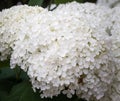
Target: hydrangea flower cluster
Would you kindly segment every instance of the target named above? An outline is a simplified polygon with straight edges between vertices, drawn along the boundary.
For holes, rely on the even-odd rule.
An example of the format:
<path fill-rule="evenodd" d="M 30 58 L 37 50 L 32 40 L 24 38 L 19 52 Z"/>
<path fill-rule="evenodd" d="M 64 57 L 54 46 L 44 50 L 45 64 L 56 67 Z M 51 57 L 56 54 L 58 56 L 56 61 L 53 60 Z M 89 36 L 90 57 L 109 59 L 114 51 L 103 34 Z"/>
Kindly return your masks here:
<path fill-rule="evenodd" d="M 119 86 L 119 59 L 119 37 L 115 36 L 120 36 L 118 31 L 119 25 L 118 18 L 119 12 L 114 16 L 110 16 L 117 11 L 117 7 L 112 10 L 109 8 L 103 7 L 90 3 L 80 4 L 76 2 L 70 3 L 58 6 L 58 8 L 53 11 L 48 11 L 40 7 L 31 7 L 26 5 L 16 6 L 6 10 L 0 11 L 0 52 L 1 60 L 7 59 L 8 56 L 10 56 L 10 64 L 12 69 L 18 66 L 26 72 L 27 72 L 33 87 L 33 90 L 40 89 L 40 97 L 51 97 L 56 96 L 61 93 L 66 94 L 70 99 L 75 93 L 78 97 L 87 99 L 87 100 L 115 101 L 113 98 L 117 92 L 116 86 Z M 116 99 L 120 97 L 117 95 L 116 95 Z M 110 100 L 105 100 L 110 98 Z"/>
<path fill-rule="evenodd" d="M 114 63 L 115 61 L 115 70 L 113 82 L 112 82 L 110 87 L 109 88 L 108 92 L 106 93 L 105 97 L 102 98 L 101 101 L 119 101 L 120 97 L 120 39 L 119 41 L 120 37 L 120 19 L 119 15 L 120 15 L 119 7 L 116 7 L 112 9 L 112 12 L 110 18 L 111 16 L 111 22 L 112 24 L 110 32 L 112 36 L 111 35 L 112 42 L 112 46 L 111 50 L 113 57 L 112 55 L 113 59 Z"/>
<path fill-rule="evenodd" d="M 40 7 L 30 7 L 26 5 L 22 5 L 20 6 L 15 6 L 9 9 L 6 9 L 1 12 L 0 13 L 0 52 L 1 56 L 0 54 L 0 59 L 3 60 L 7 59 L 10 55 L 12 51 L 12 49 L 14 46 L 15 41 L 20 40 L 25 37 L 26 32 L 25 34 L 24 31 L 25 33 L 28 29 L 26 28 L 28 27 L 24 28 L 23 23 L 25 23 L 26 17 L 29 15 L 34 16 L 42 12 L 44 9 Z M 29 34 L 28 32 L 27 34 Z"/>

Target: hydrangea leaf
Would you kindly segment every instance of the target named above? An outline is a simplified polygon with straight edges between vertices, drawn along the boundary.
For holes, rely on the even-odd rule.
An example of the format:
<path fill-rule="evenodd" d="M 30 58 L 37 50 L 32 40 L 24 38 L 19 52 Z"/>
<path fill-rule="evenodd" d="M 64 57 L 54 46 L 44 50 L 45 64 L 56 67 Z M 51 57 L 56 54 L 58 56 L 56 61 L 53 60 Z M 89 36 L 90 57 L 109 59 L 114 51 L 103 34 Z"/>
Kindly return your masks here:
<path fill-rule="evenodd" d="M 5 60 L 7 61 L 0 61 L 0 68 L 10 67 L 9 66 L 10 63 L 9 60 Z"/>
<path fill-rule="evenodd" d="M 11 89 L 11 86 L 12 88 L 15 83 L 14 81 L 7 79 L 3 79 L 1 80 L 0 78 L 0 101 L 4 101 L 5 98 L 8 94 Z"/>
<path fill-rule="evenodd" d="M 40 98 L 41 100 L 40 96 L 33 92 L 33 91 L 29 82 L 23 81 L 25 82 L 22 82 L 18 84 L 13 87 L 10 93 L 4 100 L 5 101 L 9 101 L 7 100 L 12 101 L 41 101 Z"/>
<path fill-rule="evenodd" d="M 28 4 L 30 6 L 35 6 L 36 5 L 41 6 L 44 0 L 30 0 Z"/>
<path fill-rule="evenodd" d="M 85 1 L 83 0 L 54 0 L 55 4 L 57 4 L 58 6 L 58 4 L 70 2 L 75 1 L 82 3 Z"/>
<path fill-rule="evenodd" d="M 8 67 L 6 68 L 0 68 L 0 80 L 3 79 L 5 79 L 10 78 L 15 76 L 15 74 L 14 70 L 13 70 Z"/>
<path fill-rule="evenodd" d="M 0 101 L 4 101 L 5 97 L 7 94 L 5 91 L 0 91 Z"/>

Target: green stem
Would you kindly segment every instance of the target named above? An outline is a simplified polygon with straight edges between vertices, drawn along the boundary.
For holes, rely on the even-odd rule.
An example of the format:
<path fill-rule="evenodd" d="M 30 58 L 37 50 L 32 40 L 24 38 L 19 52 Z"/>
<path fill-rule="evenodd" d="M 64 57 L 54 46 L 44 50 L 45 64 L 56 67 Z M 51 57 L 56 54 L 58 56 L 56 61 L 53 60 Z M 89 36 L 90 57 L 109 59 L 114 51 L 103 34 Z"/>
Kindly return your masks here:
<path fill-rule="evenodd" d="M 14 70 L 15 70 L 16 78 L 16 80 L 19 80 L 21 73 L 21 68 L 20 70 L 17 66 Z"/>
<path fill-rule="evenodd" d="M 50 2 L 48 6 L 48 9 L 50 12 L 51 8 L 50 10 L 51 6 L 51 5 L 53 1 L 53 0 L 50 0 Z"/>

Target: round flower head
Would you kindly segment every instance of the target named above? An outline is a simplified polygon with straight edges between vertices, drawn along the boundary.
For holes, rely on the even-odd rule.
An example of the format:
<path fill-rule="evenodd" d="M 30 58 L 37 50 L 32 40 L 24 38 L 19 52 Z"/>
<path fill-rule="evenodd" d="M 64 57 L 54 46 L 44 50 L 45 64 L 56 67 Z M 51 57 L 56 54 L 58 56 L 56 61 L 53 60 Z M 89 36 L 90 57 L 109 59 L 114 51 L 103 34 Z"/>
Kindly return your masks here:
<path fill-rule="evenodd" d="M 103 6 L 111 7 L 112 8 L 118 6 L 120 6 L 120 0 L 97 0 L 97 4 Z"/>
<path fill-rule="evenodd" d="M 34 15 L 35 15 L 41 12 L 42 10 L 43 12 L 43 8 L 39 7 L 31 7 L 26 5 L 22 5 L 20 6 L 15 6 L 9 9 L 6 9 L 1 12 L 0 13 L 0 59 L 3 60 L 7 59 L 7 57 L 11 54 L 13 46 L 14 46 L 15 41 L 16 41 L 25 37 L 24 32 L 28 30 L 28 29 L 23 26 L 25 24 L 26 16 L 30 15 L 34 17 Z"/>
<path fill-rule="evenodd" d="M 81 4 L 74 2 L 64 5 L 60 5 L 55 11 L 42 14 L 36 14 L 31 21 L 31 15 L 27 15 L 27 19 L 24 25 L 24 28 L 28 28 L 28 30 L 24 32 L 27 33 L 25 38 L 23 38 L 15 43 L 15 47 L 13 49 L 13 53 L 11 57 L 11 68 L 15 68 L 16 65 L 20 66 L 20 68 L 27 72 L 28 76 L 29 76 L 34 90 L 39 89 L 40 91 L 41 97 L 51 97 L 56 96 L 61 93 L 66 94 L 70 99 L 75 93 L 80 97 L 88 99 L 88 100 L 92 98 L 99 99 L 104 96 L 104 94 L 107 90 L 108 85 L 111 83 L 113 75 L 113 68 L 110 61 L 111 59 L 109 54 L 110 44 L 107 32 L 106 29 L 108 28 L 104 26 L 107 22 L 104 17 L 108 17 L 107 10 L 103 10 L 103 8 L 89 3 Z"/>

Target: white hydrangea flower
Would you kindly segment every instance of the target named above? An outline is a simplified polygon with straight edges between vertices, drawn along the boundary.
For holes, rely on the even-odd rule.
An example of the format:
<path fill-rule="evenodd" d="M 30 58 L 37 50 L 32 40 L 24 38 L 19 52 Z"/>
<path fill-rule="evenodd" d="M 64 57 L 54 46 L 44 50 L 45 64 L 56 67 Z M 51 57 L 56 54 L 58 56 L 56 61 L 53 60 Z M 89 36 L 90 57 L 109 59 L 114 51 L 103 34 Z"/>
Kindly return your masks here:
<path fill-rule="evenodd" d="M 16 65 L 20 66 L 24 71 L 26 71 L 29 76 L 33 86 L 33 89 L 40 89 L 41 97 L 51 97 L 56 96 L 61 93 L 66 94 L 70 98 L 75 94 L 79 95 L 77 96 L 90 100 L 93 96 L 96 100 L 102 98 L 108 89 L 108 87 L 112 81 L 113 77 L 114 69 L 111 63 L 111 57 L 109 53 L 110 48 L 111 44 L 109 38 L 109 34 L 107 34 L 107 29 L 106 24 L 109 24 L 109 21 L 106 20 L 109 14 L 109 9 L 104 11 L 104 7 L 100 7 L 93 4 L 88 3 L 84 4 L 81 4 L 74 2 L 64 5 L 60 5 L 55 11 L 42 14 L 38 14 L 34 16 L 28 15 L 26 17 L 25 23 L 20 24 L 29 30 L 23 32 L 27 35 L 20 40 L 16 42 L 13 48 L 13 53 L 11 57 L 11 68 L 15 68 Z"/>
<path fill-rule="evenodd" d="M 114 75 L 114 79 L 110 86 L 108 91 L 104 97 L 104 98 L 100 100 L 102 101 L 119 101 L 120 99 L 120 10 L 119 12 L 120 7 L 116 7 L 112 9 L 111 18 L 110 18 L 112 23 L 111 30 L 110 30 L 112 37 L 111 35 L 112 43 L 112 48 L 111 48 L 113 60 L 115 63 L 116 68 L 115 71 Z"/>
<path fill-rule="evenodd" d="M 112 8 L 118 6 L 120 6 L 120 0 L 97 0 L 97 4 L 103 6 L 111 7 Z"/>
<path fill-rule="evenodd" d="M 37 7 L 32 7 L 25 5 L 21 5 L 19 6 L 15 6 L 9 9 L 6 9 L 1 12 L 0 13 L 0 59 L 3 60 L 7 59 L 7 58 L 11 53 L 15 41 L 25 37 L 24 32 L 28 30 L 26 26 L 26 28 L 22 25 L 25 25 L 22 23 L 25 23 L 26 17 L 26 16 L 30 15 L 34 17 L 34 15 L 39 14 L 42 10 L 43 12 L 43 8 L 39 7 L 35 6 Z"/>
<path fill-rule="evenodd" d="M 120 7 L 116 7 L 112 9 L 111 20 L 112 24 L 111 28 L 112 42 L 113 46 L 112 47 L 112 53 L 114 58 L 114 62 L 115 61 L 117 66 L 116 66 L 119 71 L 120 67 L 120 19 L 119 14 L 120 16 L 120 10 L 119 12 Z"/>
<path fill-rule="evenodd" d="M 73 15 L 74 15 L 74 11 L 77 11 L 76 16 L 80 16 L 79 12 L 80 13 L 84 13 L 83 12 L 85 13 L 83 14 L 82 15 L 91 26 L 92 28 L 97 29 L 95 30 L 104 34 L 105 29 L 107 31 L 108 31 L 106 35 L 110 36 L 109 33 L 108 33 L 111 27 L 111 22 L 109 17 L 111 13 L 111 9 L 108 7 L 106 7 L 102 6 L 102 7 L 98 5 L 96 6 L 95 4 L 91 3 L 87 3 L 81 4 L 74 2 L 71 3 L 69 3 L 65 5 L 64 3 L 62 6 L 62 4 L 57 7 L 57 9 L 55 9 L 55 11 L 61 13 L 61 15 L 63 11 L 65 13 L 69 12 Z"/>

